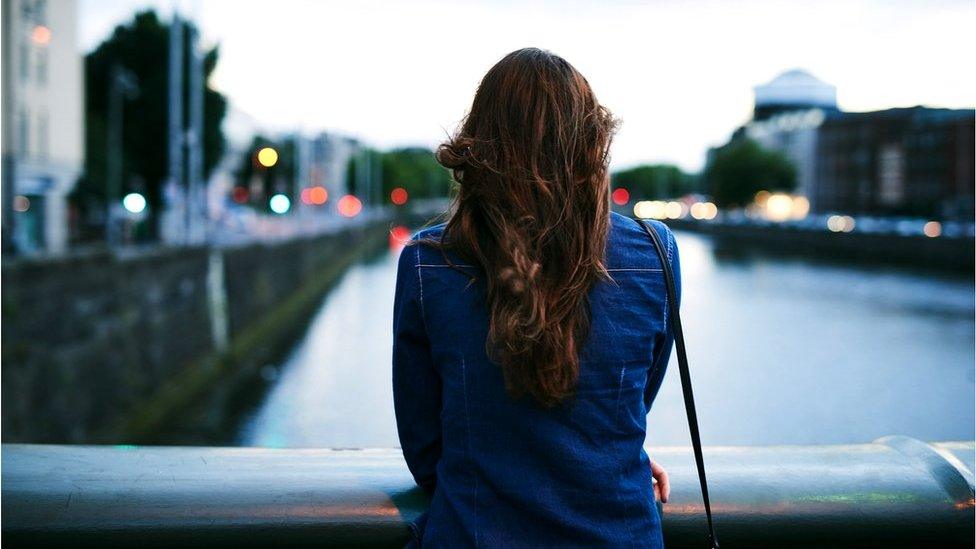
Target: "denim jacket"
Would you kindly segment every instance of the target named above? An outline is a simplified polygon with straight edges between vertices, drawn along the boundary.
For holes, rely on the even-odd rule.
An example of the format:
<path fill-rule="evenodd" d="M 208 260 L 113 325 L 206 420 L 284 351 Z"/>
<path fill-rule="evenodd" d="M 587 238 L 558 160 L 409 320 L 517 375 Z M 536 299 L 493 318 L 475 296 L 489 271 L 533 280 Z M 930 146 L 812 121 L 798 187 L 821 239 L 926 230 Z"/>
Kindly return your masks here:
<path fill-rule="evenodd" d="M 431 495 L 430 510 L 411 526 L 418 545 L 436 547 L 607 546 L 663 547 L 660 520 L 654 497 L 648 457 L 643 448 L 647 414 L 661 384 L 672 348 L 661 265 L 650 238 L 636 221 L 613 212 L 605 260 L 612 280 L 595 283 L 589 293 L 591 328 L 580 352 L 580 376 L 575 396 L 552 409 L 544 409 L 529 398 L 513 399 L 506 393 L 500 366 L 489 360 L 485 348 L 489 322 L 482 274 L 477 267 L 459 263 L 467 275 L 448 266 L 439 250 L 416 242 L 405 247 L 400 255 L 394 306 L 393 387 L 398 433 L 405 460 L 417 484 Z M 666 244 L 680 293 L 679 259 L 673 235 L 663 223 L 651 222 Z M 414 237 L 439 237 L 443 224 L 423 230 Z"/>

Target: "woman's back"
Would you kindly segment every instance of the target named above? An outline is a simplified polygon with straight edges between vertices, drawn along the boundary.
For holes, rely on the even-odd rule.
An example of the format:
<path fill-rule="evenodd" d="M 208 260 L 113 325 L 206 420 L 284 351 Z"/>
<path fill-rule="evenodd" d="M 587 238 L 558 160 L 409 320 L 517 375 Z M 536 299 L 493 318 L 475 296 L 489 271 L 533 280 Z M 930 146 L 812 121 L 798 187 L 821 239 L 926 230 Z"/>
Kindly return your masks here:
<path fill-rule="evenodd" d="M 502 369 L 486 353 L 490 317 L 486 302 L 484 272 L 454 255 L 417 241 L 405 248 L 400 258 L 394 316 L 394 392 L 401 447 L 416 481 L 433 495 L 430 512 L 418 529 L 424 545 L 545 546 L 663 546 L 648 459 L 644 451 L 646 415 L 663 377 L 672 345 L 665 328 L 667 311 L 661 266 L 648 235 L 635 220 L 611 213 L 604 263 L 612 280 L 600 280 L 588 290 L 589 331 L 579 351 L 579 373 L 574 395 L 552 407 L 542 406 L 530 397 L 512 398 L 507 392 Z M 678 261 L 673 236 L 663 224 L 652 223 L 666 244 L 677 275 Z M 422 231 L 416 239 L 439 239 L 444 228 L 442 224 Z"/>

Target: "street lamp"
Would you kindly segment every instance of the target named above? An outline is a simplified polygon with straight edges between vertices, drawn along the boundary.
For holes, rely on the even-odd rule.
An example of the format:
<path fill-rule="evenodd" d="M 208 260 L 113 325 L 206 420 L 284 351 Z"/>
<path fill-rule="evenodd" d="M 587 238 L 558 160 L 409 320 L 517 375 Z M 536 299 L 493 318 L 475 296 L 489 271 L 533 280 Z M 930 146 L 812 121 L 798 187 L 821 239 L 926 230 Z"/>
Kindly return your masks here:
<path fill-rule="evenodd" d="M 116 197 L 120 195 L 122 173 L 123 153 L 123 142 L 122 138 L 124 115 L 124 101 L 134 99 L 139 93 L 138 81 L 133 73 L 117 63 L 112 66 L 110 76 L 108 100 L 106 167 L 106 238 L 110 245 L 118 243 L 118 236 L 114 222 L 116 203 Z"/>

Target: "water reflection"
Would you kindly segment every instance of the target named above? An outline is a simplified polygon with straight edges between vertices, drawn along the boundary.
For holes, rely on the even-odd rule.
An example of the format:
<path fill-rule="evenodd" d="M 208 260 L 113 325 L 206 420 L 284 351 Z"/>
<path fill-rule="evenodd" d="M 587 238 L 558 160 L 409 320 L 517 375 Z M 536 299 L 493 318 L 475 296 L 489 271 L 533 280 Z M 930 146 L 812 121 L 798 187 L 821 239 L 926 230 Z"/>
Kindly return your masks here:
<path fill-rule="evenodd" d="M 898 270 L 835 265 L 741 254 L 717 260 L 710 240 L 695 234 L 678 234 L 684 283 L 683 316 L 705 444 L 845 443 L 866 441 L 888 434 L 903 434 L 927 440 L 972 439 L 974 420 L 974 293 L 971 281 Z M 277 382 L 241 431 L 240 444 L 279 447 L 364 447 L 397 445 L 390 384 L 391 310 L 396 261 L 394 252 L 352 268 L 324 302 L 300 344 L 282 364 Z M 676 366 L 673 362 L 648 421 L 649 440 L 655 444 L 689 444 Z"/>

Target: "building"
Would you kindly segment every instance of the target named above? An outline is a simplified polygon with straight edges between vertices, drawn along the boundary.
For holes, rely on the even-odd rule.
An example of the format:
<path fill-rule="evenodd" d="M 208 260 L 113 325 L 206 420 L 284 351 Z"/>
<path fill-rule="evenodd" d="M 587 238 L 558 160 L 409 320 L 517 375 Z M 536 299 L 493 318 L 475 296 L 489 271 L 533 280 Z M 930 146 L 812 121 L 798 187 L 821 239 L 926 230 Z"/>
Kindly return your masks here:
<path fill-rule="evenodd" d="M 811 199 L 811 208 L 817 207 L 813 200 L 816 174 L 816 156 L 818 129 L 825 120 L 839 112 L 836 101 L 836 88 L 799 69 L 786 72 L 766 84 L 754 88 L 755 99 L 753 120 L 746 125 L 745 134 L 767 148 L 782 152 L 792 161 L 797 171 L 797 185 L 796 192 Z"/>
<path fill-rule="evenodd" d="M 753 119 L 733 133 L 731 140 L 750 138 L 767 148 L 779 151 L 792 161 L 797 171 L 797 193 L 807 197 L 812 212 L 839 212 L 874 215 L 898 215 L 967 220 L 972 220 L 974 193 L 974 109 L 942 109 L 919 106 L 858 113 L 840 111 L 836 101 L 836 88 L 801 70 L 791 70 L 754 89 L 755 97 Z"/>
<path fill-rule="evenodd" d="M 820 210 L 879 215 L 900 215 L 946 219 L 972 220 L 973 214 L 974 186 L 974 117 L 976 113 L 973 109 L 939 109 L 918 106 L 861 113 L 848 113 L 828 120 L 820 127 L 816 154 L 817 168 L 814 201 Z"/>
<path fill-rule="evenodd" d="M 67 198 L 82 171 L 84 146 L 83 73 L 82 57 L 77 47 L 77 4 L 75 0 L 4 0 L 3 5 L 2 30 L 3 38 L 3 131 L 4 184 L 3 201 L 5 250 L 57 253 L 66 249 L 68 239 Z"/>
<path fill-rule="evenodd" d="M 837 111 L 836 87 L 822 81 L 805 71 L 798 69 L 794 69 L 781 74 L 766 84 L 754 87 L 754 94 L 755 98 L 753 120 L 758 121 L 766 120 L 779 114 L 816 109 L 826 111 Z"/>

